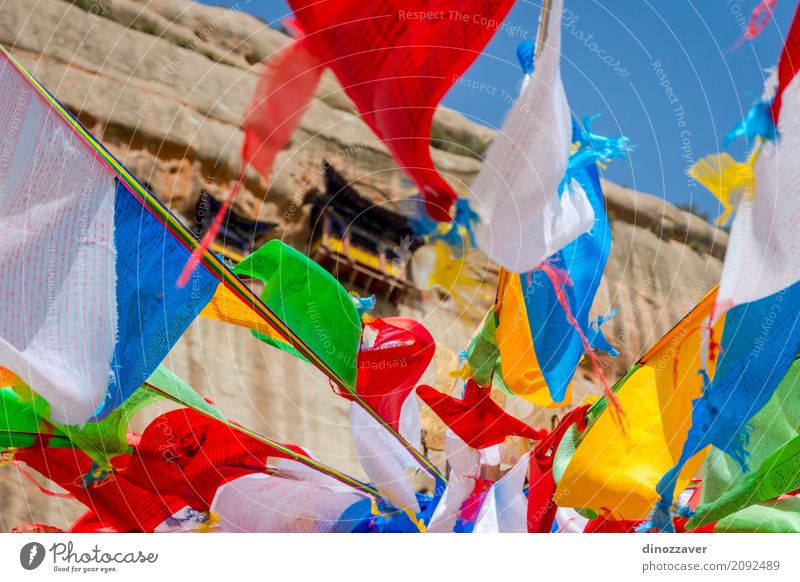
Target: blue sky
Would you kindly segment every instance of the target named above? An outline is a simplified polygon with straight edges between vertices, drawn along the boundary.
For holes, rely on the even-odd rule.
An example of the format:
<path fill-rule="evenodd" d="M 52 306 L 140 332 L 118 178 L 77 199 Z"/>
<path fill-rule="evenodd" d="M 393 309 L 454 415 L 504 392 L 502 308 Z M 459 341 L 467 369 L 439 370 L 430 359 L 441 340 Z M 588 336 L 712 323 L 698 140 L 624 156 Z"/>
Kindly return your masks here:
<path fill-rule="evenodd" d="M 764 70 L 775 65 L 797 1 L 778 0 L 774 21 L 754 40 L 733 49 L 759 0 L 565 0 L 562 72 L 572 111 L 578 116 L 601 114 L 594 127 L 596 133 L 628 136 L 635 148 L 628 160 L 616 160 L 605 173 L 608 179 L 663 197 L 674 203 L 692 203 L 700 210 L 716 215 L 717 202 L 700 186 L 689 180 L 684 171 L 697 159 L 721 149 L 722 138 L 760 95 L 765 77 Z M 522 77 L 514 53 L 519 41 L 535 36 L 541 1 L 518 0 L 502 27 L 463 78 L 497 88 L 494 92 L 455 85 L 443 102 L 478 122 L 494 127 L 500 125 L 510 104 L 499 95 L 516 94 Z M 291 12 L 283 0 L 239 2 L 244 9 L 274 25 Z M 744 153 L 744 143 L 731 147 L 731 154 L 740 159 Z M 211 4 L 234 6 L 237 1 L 214 0 Z"/>

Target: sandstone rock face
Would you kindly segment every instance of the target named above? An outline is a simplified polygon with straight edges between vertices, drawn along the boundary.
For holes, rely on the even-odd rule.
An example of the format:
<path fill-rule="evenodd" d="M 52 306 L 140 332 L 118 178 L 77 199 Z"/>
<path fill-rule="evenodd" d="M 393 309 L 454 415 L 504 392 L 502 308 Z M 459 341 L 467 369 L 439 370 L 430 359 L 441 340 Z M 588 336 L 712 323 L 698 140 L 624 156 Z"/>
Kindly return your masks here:
<path fill-rule="evenodd" d="M 712 226 L 697 216 L 677 208 L 661 199 L 604 182 L 604 190 L 609 214 L 612 218 L 612 250 L 604 275 L 604 280 L 595 305 L 595 312 L 603 313 L 614 307 L 619 308 L 619 315 L 610 321 L 607 335 L 621 351 L 619 362 L 613 369 L 619 376 L 716 285 L 721 275 L 721 267 L 728 240 L 727 233 Z"/>
<path fill-rule="evenodd" d="M 238 171 L 242 115 L 265 59 L 290 42 L 287 36 L 246 14 L 179 0 L 1 0 L 0 43 L 18 59 L 177 214 L 191 217 L 203 186 L 223 197 Z M 622 351 L 619 359 L 603 361 L 611 383 L 717 283 L 728 235 L 658 198 L 606 183 L 605 190 L 613 228 L 613 249 L 594 311 L 599 315 L 616 306 L 620 313 L 607 325 L 606 336 Z M 233 420 L 266 435 L 305 446 L 324 462 L 357 476 L 364 477 L 352 450 L 347 401 L 335 395 L 322 375 L 311 367 L 254 339 L 249 331 L 199 319 L 164 362 L 204 395 L 213 399 Z M 415 191 L 380 142 L 361 120 L 334 77 L 326 72 L 315 99 L 287 147 L 279 156 L 269 186 L 256 173 L 248 176 L 235 208 L 243 215 L 280 224 L 274 235 L 300 247 L 306 240 L 308 215 L 301 201 L 308 188 L 321 185 L 320 163 L 326 159 L 377 203 L 396 205 Z M 436 374 L 426 379 L 443 389 L 454 382 L 446 373 L 456 366 L 456 353 L 467 345 L 477 323 L 458 317 L 452 300 L 434 289 L 410 295 L 401 305 L 378 304 L 378 315 L 403 314 L 423 321 L 440 343 Z M 480 167 L 480 158 L 493 137 L 492 131 L 444 108 L 437 112 L 433 131 L 434 161 L 458 191 L 464 192 Z M 77 503 L 43 495 L 11 466 L 0 469 L 0 530 L 33 521 L 65 527 L 81 513 Z M 425 410 L 425 441 L 437 463 L 441 458 L 441 425 Z M 576 381 L 576 399 L 599 392 L 597 381 L 586 367 Z M 517 404 L 513 411 L 548 427 L 553 411 L 535 411 Z M 488 286 L 495 284 L 497 268 L 484 265 Z M 159 409 L 135 421 L 140 429 Z M 476 299 L 478 312 L 487 308 L 487 299 Z"/>

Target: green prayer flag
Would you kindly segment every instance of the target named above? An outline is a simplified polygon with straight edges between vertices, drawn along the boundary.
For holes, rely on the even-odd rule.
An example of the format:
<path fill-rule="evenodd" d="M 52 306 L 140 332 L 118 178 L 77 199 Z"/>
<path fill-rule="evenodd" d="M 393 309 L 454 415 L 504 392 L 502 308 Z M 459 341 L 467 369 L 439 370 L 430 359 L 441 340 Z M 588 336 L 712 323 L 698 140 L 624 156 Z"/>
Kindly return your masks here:
<path fill-rule="evenodd" d="M 800 417 L 800 360 L 796 360 L 767 404 L 751 421 L 752 430 L 747 448 L 750 455 L 749 464 L 756 469 L 748 473 L 742 472 L 738 463 L 714 447 L 706 458 L 701 503 L 686 527 L 692 529 L 717 521 L 716 531 L 784 531 L 787 526 L 793 524 L 799 527 L 795 531 L 800 532 L 800 520 L 777 519 L 776 514 L 781 511 L 796 512 L 796 505 L 789 500 L 769 501 L 781 495 L 800 489 L 800 431 L 796 420 Z"/>
<path fill-rule="evenodd" d="M 148 379 L 145 384 L 153 394 L 161 393 L 169 399 L 182 405 L 223 421 L 227 420 L 224 414 L 215 406 L 209 403 L 190 386 L 183 381 L 179 376 L 162 365 L 158 367 Z M 157 391 L 152 392 L 153 388 Z"/>
<path fill-rule="evenodd" d="M 333 276 L 305 255 L 278 240 L 272 240 L 247 257 L 233 269 L 237 275 L 257 278 L 266 284 L 260 298 L 307 346 L 351 388 L 355 389 L 357 366 L 356 360 L 361 338 L 361 320 L 351 297 Z M 270 342 L 274 346 L 285 349 L 283 345 Z M 255 336 L 264 339 L 259 333 Z"/>

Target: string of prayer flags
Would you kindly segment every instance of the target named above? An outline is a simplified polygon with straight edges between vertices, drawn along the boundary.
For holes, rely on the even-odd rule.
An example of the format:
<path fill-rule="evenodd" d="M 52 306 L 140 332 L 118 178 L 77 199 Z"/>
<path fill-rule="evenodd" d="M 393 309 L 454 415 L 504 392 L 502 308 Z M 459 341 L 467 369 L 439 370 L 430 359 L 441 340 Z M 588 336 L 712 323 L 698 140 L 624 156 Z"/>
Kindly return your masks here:
<path fill-rule="evenodd" d="M 0 364 L 17 373 L 30 387 L 48 400 L 54 420 L 75 425 L 94 416 L 101 420 L 133 393 L 154 370 L 214 292 L 219 282 L 205 268 L 198 271 L 190 289 L 178 290 L 167 280 L 176 275 L 189 253 L 136 198 L 134 194 L 98 157 L 95 152 L 35 83 L 4 52 L 0 57 L 0 122 L 10 154 L 0 160 L 0 189 L 5 193 L 0 204 L 0 218 L 6 231 L 13 232 L 20 215 L 25 217 L 28 233 L 23 240 L 6 235 L 0 242 L 6 273 L 0 291 Z M 21 301 L 26 305 L 24 317 L 19 308 Z"/>

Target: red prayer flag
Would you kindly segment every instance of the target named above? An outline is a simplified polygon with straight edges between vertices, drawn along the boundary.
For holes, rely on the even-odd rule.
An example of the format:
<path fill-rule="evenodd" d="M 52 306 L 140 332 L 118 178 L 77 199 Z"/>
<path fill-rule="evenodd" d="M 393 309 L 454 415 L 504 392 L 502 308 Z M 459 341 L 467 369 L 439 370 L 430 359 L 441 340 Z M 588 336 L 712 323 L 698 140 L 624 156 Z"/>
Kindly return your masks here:
<path fill-rule="evenodd" d="M 217 238 L 227 214 L 243 183 L 247 167 L 251 166 L 267 179 L 271 176 L 275 156 L 288 142 L 314 94 L 324 68 L 307 48 L 301 33 L 298 29 L 299 38 L 280 50 L 267 62 L 246 110 L 243 126 L 245 135 L 240 152 L 242 160 L 239 176 L 198 246 L 193 252 L 181 273 L 177 283 L 178 287 L 183 288 L 204 254 Z"/>
<path fill-rule="evenodd" d="M 134 453 L 115 456 L 109 461 L 113 468 L 107 476 L 87 484 L 85 479 L 95 467 L 92 459 L 78 449 L 47 448 L 42 445 L 16 450 L 15 457 L 62 487 L 90 509 L 72 528 L 77 531 L 151 532 L 166 519 L 187 505 L 198 511 L 206 511 L 219 487 L 228 481 L 247 474 L 265 470 L 268 457 L 287 457 L 283 453 L 264 443 L 190 409 L 180 409 L 163 414 L 152 421 L 144 431 Z"/>
<path fill-rule="evenodd" d="M 490 398 L 490 387 L 481 387 L 471 378 L 466 384 L 463 400 L 446 395 L 427 385 L 422 385 L 417 388 L 417 394 L 444 422 L 452 431 L 471 447 L 477 449 L 484 449 L 503 442 L 507 436 L 518 436 L 536 440 L 544 438 L 547 434 L 545 430 L 532 427 L 502 410 L 502 408 Z"/>
<path fill-rule="evenodd" d="M 778 84 L 771 108 L 772 116 L 774 123 L 778 124 L 782 100 L 783 92 L 796 75 L 800 67 L 800 6 L 798 6 L 789 31 L 779 60 L 778 69 Z"/>
<path fill-rule="evenodd" d="M 434 356 L 435 344 L 433 337 L 425 327 L 412 319 L 403 317 L 390 317 L 383 319 L 376 319 L 365 325 L 364 337 L 358 359 L 357 393 L 366 403 L 372 409 L 398 432 L 402 406 L 429 365 Z"/>
<path fill-rule="evenodd" d="M 242 475 L 266 470 L 267 457 L 288 458 L 286 454 L 260 441 L 233 429 L 215 419 L 207 417 L 190 409 L 180 409 L 158 416 L 144 431 L 125 475 L 134 484 L 178 496 L 188 505 L 199 512 L 207 510 L 218 487 Z"/>
<path fill-rule="evenodd" d="M 86 485 L 83 478 L 92 470 L 93 462 L 89 456 L 77 449 L 36 447 L 15 450 L 15 459 L 21 461 L 71 493 L 79 502 L 91 509 L 95 515 L 91 519 L 93 527 L 86 529 L 79 519 L 80 531 L 98 531 L 104 527 L 121 532 L 150 532 L 169 516 L 186 505 L 180 498 L 153 489 L 132 484 L 125 476 L 125 471 L 132 454 L 119 455 L 111 460 L 114 470 L 106 479 Z"/>
<path fill-rule="evenodd" d="M 527 515 L 527 525 L 529 533 L 550 533 L 558 506 L 553 500 L 556 487 L 552 470 L 553 457 L 569 427 L 576 423 L 581 431 L 585 428 L 585 415 L 590 405 L 585 405 L 572 410 L 564 416 L 559 424 L 547 437 L 542 440 L 530 454 L 529 465 L 529 485 Z"/>
<path fill-rule="evenodd" d="M 333 70 L 365 121 L 389 149 L 398 165 L 410 175 L 424 197 L 429 215 L 440 222 L 450 220 L 449 210 L 457 195 L 434 167 L 430 152 L 430 134 L 435 109 L 454 82 L 472 63 L 499 27 L 512 5 L 512 0 L 290 0 L 290 5 L 312 51 L 320 61 Z"/>
<path fill-rule="evenodd" d="M 243 162 L 257 170 L 266 178 L 270 177 L 275 156 L 287 143 L 314 95 L 324 68 L 320 62 L 308 49 L 305 39 L 300 32 L 299 38 L 277 52 L 266 63 L 248 107 L 243 124 L 245 135 L 241 152 Z"/>

